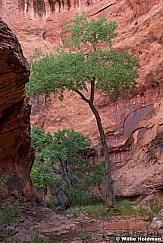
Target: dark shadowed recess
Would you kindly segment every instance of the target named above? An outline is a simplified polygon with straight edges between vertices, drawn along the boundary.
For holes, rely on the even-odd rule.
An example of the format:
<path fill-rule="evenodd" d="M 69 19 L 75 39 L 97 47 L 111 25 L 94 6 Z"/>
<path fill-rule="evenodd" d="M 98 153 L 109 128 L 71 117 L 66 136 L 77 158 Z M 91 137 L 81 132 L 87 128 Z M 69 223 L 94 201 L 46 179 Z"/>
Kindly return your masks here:
<path fill-rule="evenodd" d="M 32 1 L 34 12 L 40 16 L 41 18 L 45 12 L 46 14 L 45 1 L 46 0 L 31 0 L 31 3 L 30 0 L 19 0 L 19 9 L 24 11 L 25 9 L 26 3 L 27 5 L 27 11 L 28 13 L 29 4 L 30 6 Z M 55 11 L 55 6 L 57 2 L 58 4 L 59 8 L 59 12 L 62 6 L 64 9 L 64 5 L 67 5 L 69 10 L 71 7 L 71 1 L 69 0 L 48 0 L 49 6 L 50 4 L 50 9 L 52 13 Z"/>

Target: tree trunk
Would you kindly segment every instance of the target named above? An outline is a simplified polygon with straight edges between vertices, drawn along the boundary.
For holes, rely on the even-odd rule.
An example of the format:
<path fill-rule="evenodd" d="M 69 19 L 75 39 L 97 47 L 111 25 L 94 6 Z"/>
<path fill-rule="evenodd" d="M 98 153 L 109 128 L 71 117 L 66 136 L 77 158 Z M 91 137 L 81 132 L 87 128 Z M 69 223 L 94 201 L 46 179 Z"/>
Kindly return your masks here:
<path fill-rule="evenodd" d="M 71 185 L 69 177 L 67 168 L 66 167 L 68 166 L 65 166 L 66 161 L 65 164 L 60 157 L 59 160 L 61 166 L 62 172 L 62 176 L 65 183 L 67 189 L 70 189 L 71 187 Z"/>
<path fill-rule="evenodd" d="M 98 112 L 93 103 L 90 100 L 89 105 L 92 111 L 95 116 L 99 132 L 102 146 L 103 150 L 103 152 L 105 160 L 105 181 L 104 179 L 105 187 L 105 196 L 108 209 L 110 209 L 114 207 L 114 196 L 113 185 L 113 181 L 111 175 L 111 162 L 109 159 L 109 155 L 108 148 L 104 131 L 102 124 L 101 119 Z"/>
<path fill-rule="evenodd" d="M 109 155 L 108 148 L 104 131 L 99 113 L 98 112 L 94 105 L 94 100 L 95 82 L 95 77 L 94 77 L 91 82 L 91 86 L 90 99 L 88 99 L 78 90 L 73 90 L 89 105 L 92 111 L 95 116 L 99 132 L 102 146 L 105 160 L 105 176 L 104 180 L 105 186 L 105 196 L 108 209 L 110 209 L 114 208 L 114 198 L 113 181 L 111 175 L 111 162 L 109 159 Z"/>

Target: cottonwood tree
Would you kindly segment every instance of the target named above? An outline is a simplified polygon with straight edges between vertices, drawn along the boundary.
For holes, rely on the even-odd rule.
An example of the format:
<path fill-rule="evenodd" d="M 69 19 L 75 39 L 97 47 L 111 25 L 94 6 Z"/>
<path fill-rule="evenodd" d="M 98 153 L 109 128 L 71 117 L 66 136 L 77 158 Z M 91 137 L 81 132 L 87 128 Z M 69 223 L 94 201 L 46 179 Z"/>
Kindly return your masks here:
<path fill-rule="evenodd" d="M 58 199 L 57 202 L 58 206 L 67 207 L 68 205 L 72 205 L 86 203 L 93 199 L 98 199 L 99 198 L 94 196 L 90 193 L 90 189 L 93 185 L 98 187 L 101 183 L 104 171 L 104 167 L 103 162 L 93 165 L 89 163 L 86 159 L 84 154 L 86 153 L 88 148 L 90 145 L 90 139 L 86 136 L 72 130 L 65 129 L 56 131 L 53 135 L 49 133 L 46 133 L 37 127 L 33 127 L 32 132 L 32 146 L 38 151 L 35 160 L 31 173 L 32 182 L 37 189 L 46 192 L 47 187 L 50 187 L 52 194 Z"/>
<path fill-rule="evenodd" d="M 115 33 L 117 26 L 115 22 L 108 23 L 106 18 L 93 19 L 89 19 L 82 15 L 76 15 L 71 24 L 67 26 L 70 34 L 66 39 L 65 44 L 66 44 L 61 51 L 47 55 L 40 59 L 33 60 L 31 66 L 32 72 L 29 84 L 27 88 L 29 94 L 33 96 L 41 94 L 48 94 L 51 92 L 60 92 L 60 98 L 63 99 L 65 90 L 70 90 L 75 92 L 87 103 L 94 115 L 96 120 L 100 136 L 105 162 L 105 179 L 104 181 L 105 195 L 108 208 L 112 208 L 114 205 L 114 199 L 113 180 L 111 174 L 111 160 L 110 162 L 107 143 L 100 115 L 95 105 L 94 101 L 96 93 L 95 90 L 99 89 L 108 94 L 111 99 L 115 100 L 119 97 L 121 93 L 129 91 L 130 92 L 135 88 L 136 84 L 135 78 L 137 77 L 137 72 L 135 68 L 138 66 L 138 62 L 135 57 L 123 51 L 119 51 L 112 48 L 111 41 L 116 37 L 116 33 Z"/>

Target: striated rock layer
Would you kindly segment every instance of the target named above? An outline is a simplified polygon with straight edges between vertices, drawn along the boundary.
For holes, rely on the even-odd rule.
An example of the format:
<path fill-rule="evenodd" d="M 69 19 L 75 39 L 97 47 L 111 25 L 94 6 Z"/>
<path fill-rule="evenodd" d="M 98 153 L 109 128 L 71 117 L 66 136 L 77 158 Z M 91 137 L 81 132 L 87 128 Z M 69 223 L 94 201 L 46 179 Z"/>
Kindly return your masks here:
<path fill-rule="evenodd" d="M 118 196 L 124 196 L 131 197 L 139 196 L 143 194 L 148 194 L 152 192 L 157 192 L 157 190 L 163 191 L 163 70 L 161 66 L 157 73 L 153 73 L 154 80 L 159 82 L 160 84 L 151 85 L 150 88 L 142 90 L 138 95 L 129 100 L 125 100 L 117 103 L 116 105 L 111 107 L 109 115 L 110 120 L 114 121 L 114 126 L 107 133 L 107 139 L 110 152 L 110 158 L 113 162 L 114 178 L 115 182 L 116 194 Z"/>
<path fill-rule="evenodd" d="M 123 49 L 135 55 L 139 58 L 140 62 L 139 76 L 138 80 L 140 87 L 131 97 L 123 97 L 116 102 L 111 104 L 108 99 L 99 92 L 97 92 L 96 101 L 96 105 L 100 112 L 106 134 L 112 162 L 113 173 L 116 195 L 121 196 L 132 197 L 150 193 L 153 191 L 163 191 L 163 79 L 163 75 L 162 71 L 163 65 L 163 14 L 163 4 L 162 0 L 150 0 L 146 1 L 130 0 L 99 0 L 55 1 L 55 5 L 50 1 L 40 0 L 40 7 L 37 0 L 23 1 L 19 1 L 20 5 L 15 1 L 10 0 L 8 1 L 4 0 L 0 9 L 2 17 L 8 22 L 20 39 L 23 49 L 29 58 L 34 52 L 35 48 L 39 48 L 44 51 L 49 52 L 56 46 L 62 46 L 64 33 L 62 26 L 71 21 L 75 14 L 83 12 L 90 18 L 105 17 L 110 21 L 116 21 L 118 24 L 118 35 L 112 44 L 116 48 Z M 32 124 L 36 124 L 48 132 L 53 132 L 58 129 L 67 128 L 72 128 L 90 136 L 95 149 L 98 155 L 98 160 L 102 159 L 96 123 L 93 115 L 85 103 L 77 96 L 71 92 L 67 92 L 65 96 L 65 100 L 61 102 L 57 100 L 57 95 L 51 95 L 52 104 L 45 105 L 41 97 L 32 101 L 33 105 L 32 114 Z"/>
<path fill-rule="evenodd" d="M 0 197 L 3 197 L 12 194 L 16 196 L 20 193 L 29 198 L 31 194 L 31 184 L 29 175 L 33 161 L 33 157 L 31 149 L 30 126 L 30 114 L 31 108 L 25 94 L 25 83 L 28 82 L 29 76 L 29 68 L 27 62 L 22 53 L 20 45 L 16 37 L 2 20 L 0 20 L 0 179 L 6 179 L 7 183 L 1 191 Z"/>

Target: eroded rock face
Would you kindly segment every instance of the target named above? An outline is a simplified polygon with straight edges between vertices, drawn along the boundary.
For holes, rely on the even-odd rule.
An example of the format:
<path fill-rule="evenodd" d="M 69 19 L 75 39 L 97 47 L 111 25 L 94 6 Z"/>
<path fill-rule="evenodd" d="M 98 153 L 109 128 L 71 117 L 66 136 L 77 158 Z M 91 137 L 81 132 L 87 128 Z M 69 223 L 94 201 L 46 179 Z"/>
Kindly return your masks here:
<path fill-rule="evenodd" d="M 131 5 L 134 12 L 135 17 L 137 17 L 148 12 L 154 5 L 159 3 L 159 0 L 128 0 L 128 1 Z"/>
<path fill-rule="evenodd" d="M 1 179 L 8 175 L 7 184 L 3 189 L 0 196 L 6 196 L 13 193 L 16 197 L 19 193 L 19 192 L 25 196 L 30 197 L 31 191 L 31 185 L 29 175 L 33 161 L 33 157 L 31 148 L 30 127 L 30 114 L 31 108 L 25 94 L 25 83 L 28 82 L 29 74 L 29 68 L 27 62 L 22 53 L 20 45 L 16 37 L 4 22 L 0 19 L 0 179 Z"/>
<path fill-rule="evenodd" d="M 143 195 L 147 195 L 154 190 L 163 191 L 163 84 L 163 75 L 162 68 L 157 70 L 157 74 L 153 74 L 154 80 L 158 80 L 159 83 L 152 86 L 146 90 L 144 90 L 130 100 L 122 101 L 112 108 L 109 118 L 115 121 L 113 129 L 108 132 L 107 137 L 108 144 L 110 151 L 110 157 L 113 162 L 114 177 L 116 193 L 117 196 L 125 196 L 129 197 Z"/>
<path fill-rule="evenodd" d="M 19 12 L 21 12 L 21 15 L 30 19 L 36 19 L 40 17 L 44 18 L 45 19 L 49 18 L 52 14 L 53 17 L 58 17 L 63 12 L 73 10 L 80 11 L 87 10 L 88 7 L 92 11 L 91 9 L 95 4 L 96 8 L 96 14 L 97 12 L 98 8 L 100 12 L 113 5 L 123 5 L 124 7 L 129 4 L 133 11 L 134 15 L 134 17 L 137 17 L 149 11 L 154 5 L 158 4 L 161 0 L 109 0 L 58 0 L 54 1 L 48 0 L 15 0 L 17 1 L 11 0 L 2 0 L 0 4 L 0 11 L 3 17 L 4 16 L 10 16 L 19 15 Z"/>

